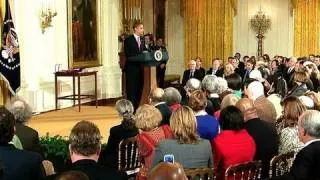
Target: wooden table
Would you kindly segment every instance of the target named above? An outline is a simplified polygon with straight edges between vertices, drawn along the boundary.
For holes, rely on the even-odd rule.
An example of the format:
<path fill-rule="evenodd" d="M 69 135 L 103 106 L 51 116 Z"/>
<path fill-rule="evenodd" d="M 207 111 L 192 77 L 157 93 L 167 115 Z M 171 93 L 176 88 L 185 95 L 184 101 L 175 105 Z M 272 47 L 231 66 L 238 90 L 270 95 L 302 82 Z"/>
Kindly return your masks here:
<path fill-rule="evenodd" d="M 80 113 L 81 105 L 81 99 L 92 98 L 94 98 L 95 99 L 96 109 L 98 104 L 97 97 L 97 71 L 87 72 L 67 71 L 58 71 L 60 72 L 55 72 L 55 108 L 57 111 L 58 107 L 58 100 L 73 100 L 73 106 L 75 106 L 75 101 L 78 100 L 79 111 Z M 58 77 L 72 77 L 73 87 L 73 94 L 59 97 L 58 94 L 58 87 L 57 80 L 58 82 Z M 81 85 L 80 81 L 82 76 L 94 76 L 95 81 L 94 79 L 95 92 L 93 95 L 83 94 L 81 94 Z M 78 91 L 76 95 L 75 84 L 75 80 L 77 76 L 78 86 Z"/>

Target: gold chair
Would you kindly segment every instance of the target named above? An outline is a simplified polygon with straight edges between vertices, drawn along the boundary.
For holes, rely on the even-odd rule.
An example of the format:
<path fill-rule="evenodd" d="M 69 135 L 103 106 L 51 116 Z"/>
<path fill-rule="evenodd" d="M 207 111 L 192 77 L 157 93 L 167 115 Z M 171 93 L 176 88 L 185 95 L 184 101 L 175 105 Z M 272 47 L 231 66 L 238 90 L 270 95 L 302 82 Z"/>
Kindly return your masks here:
<path fill-rule="evenodd" d="M 139 155 L 138 145 L 137 144 L 136 137 L 137 136 L 122 140 L 119 144 L 118 159 L 118 171 L 122 172 L 129 176 L 132 176 L 139 172 L 141 164 L 140 162 Z"/>
<path fill-rule="evenodd" d="M 270 178 L 283 175 L 284 174 L 288 172 L 289 172 L 293 162 L 294 158 L 294 151 L 292 151 L 287 153 L 278 155 L 273 157 L 270 162 L 269 175 Z"/>
<path fill-rule="evenodd" d="M 260 179 L 261 177 L 262 166 L 262 162 L 260 161 L 249 161 L 249 162 L 233 165 L 227 168 L 227 169 L 225 172 L 225 180 L 229 180 L 232 179 L 237 180 L 235 179 L 247 180 L 251 180 Z"/>
<path fill-rule="evenodd" d="M 214 168 L 197 168 L 195 169 L 184 169 L 185 173 L 189 180 L 195 180 L 199 179 L 204 180 L 212 180 L 216 179 L 214 172 Z"/>

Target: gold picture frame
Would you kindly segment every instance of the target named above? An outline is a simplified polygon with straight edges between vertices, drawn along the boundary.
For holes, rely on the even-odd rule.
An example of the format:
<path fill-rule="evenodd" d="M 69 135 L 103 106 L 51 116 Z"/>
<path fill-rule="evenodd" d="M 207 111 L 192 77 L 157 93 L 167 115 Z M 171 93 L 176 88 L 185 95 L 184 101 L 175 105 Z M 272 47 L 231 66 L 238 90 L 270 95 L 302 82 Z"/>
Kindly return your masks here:
<path fill-rule="evenodd" d="M 101 44 L 100 40 L 101 19 L 101 0 L 67 0 L 68 36 L 68 60 L 69 68 L 76 68 L 95 67 L 101 65 Z"/>

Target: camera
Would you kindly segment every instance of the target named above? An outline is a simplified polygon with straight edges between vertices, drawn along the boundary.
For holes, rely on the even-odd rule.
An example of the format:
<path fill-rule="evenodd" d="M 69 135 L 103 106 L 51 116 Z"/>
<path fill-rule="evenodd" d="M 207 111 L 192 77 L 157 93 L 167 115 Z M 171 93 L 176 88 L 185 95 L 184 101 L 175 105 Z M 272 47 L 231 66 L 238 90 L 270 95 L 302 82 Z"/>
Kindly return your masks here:
<path fill-rule="evenodd" d="M 165 156 L 164 154 L 164 158 L 163 161 L 166 162 L 170 163 L 174 163 L 174 155 L 172 154 L 166 154 Z"/>

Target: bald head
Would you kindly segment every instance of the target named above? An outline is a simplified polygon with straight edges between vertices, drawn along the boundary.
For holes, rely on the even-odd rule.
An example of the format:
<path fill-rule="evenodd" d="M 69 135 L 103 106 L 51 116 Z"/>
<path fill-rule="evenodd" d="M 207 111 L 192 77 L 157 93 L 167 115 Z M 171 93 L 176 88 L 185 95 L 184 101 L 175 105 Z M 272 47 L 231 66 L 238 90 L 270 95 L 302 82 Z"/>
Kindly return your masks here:
<path fill-rule="evenodd" d="M 164 94 L 164 90 L 161 88 L 155 88 L 151 91 L 150 96 L 150 98 L 152 102 L 152 103 L 156 103 L 164 101 L 163 100 Z"/>
<path fill-rule="evenodd" d="M 247 121 L 251 119 L 259 117 L 257 115 L 256 109 L 254 105 L 253 101 L 248 98 L 244 98 L 240 99 L 236 104 L 236 107 L 241 111 L 244 117 L 244 120 Z"/>

